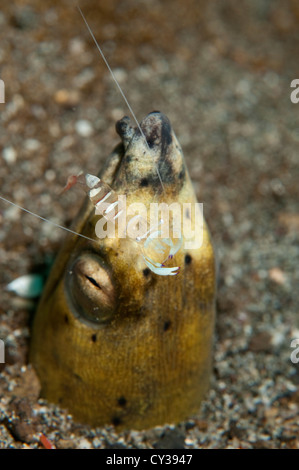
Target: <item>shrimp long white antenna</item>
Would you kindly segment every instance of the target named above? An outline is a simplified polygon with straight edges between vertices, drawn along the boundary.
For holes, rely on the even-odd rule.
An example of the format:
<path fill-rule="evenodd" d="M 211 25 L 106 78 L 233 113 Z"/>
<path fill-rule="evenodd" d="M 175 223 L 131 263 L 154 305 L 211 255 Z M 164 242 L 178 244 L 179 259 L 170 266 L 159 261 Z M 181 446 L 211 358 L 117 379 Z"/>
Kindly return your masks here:
<path fill-rule="evenodd" d="M 17 204 L 1 196 L 0 195 L 0 199 L 9 204 L 39 219 L 49 223 L 61 229 L 86 239 L 90 241 L 95 242 L 95 240 L 82 234 L 81 234 L 61 225 L 56 223 L 37 214 Z"/>
<path fill-rule="evenodd" d="M 151 153 L 147 140 L 143 131 L 132 108 L 127 99 L 108 62 L 104 54 L 93 33 L 79 5 L 76 6 L 90 34 L 97 48 L 100 53 L 102 58 L 118 89 L 130 112 L 134 120 L 137 125 L 137 127 L 144 139 L 150 155 Z M 164 192 L 164 187 L 160 173 L 158 167 L 154 161 L 155 168 L 160 181 L 161 186 Z"/>

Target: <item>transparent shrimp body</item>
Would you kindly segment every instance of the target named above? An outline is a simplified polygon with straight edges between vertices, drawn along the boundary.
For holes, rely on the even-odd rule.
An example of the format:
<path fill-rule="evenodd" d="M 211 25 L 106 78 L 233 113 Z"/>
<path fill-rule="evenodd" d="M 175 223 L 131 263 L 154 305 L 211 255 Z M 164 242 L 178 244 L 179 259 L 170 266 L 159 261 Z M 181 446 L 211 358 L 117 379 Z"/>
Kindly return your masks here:
<path fill-rule="evenodd" d="M 141 244 L 142 254 L 147 267 L 157 274 L 162 275 L 174 275 L 178 274 L 180 267 L 165 267 L 164 264 L 167 260 L 172 258 L 182 246 L 182 238 L 176 238 L 166 237 L 162 238 L 162 230 L 152 230 L 145 233 L 143 237 L 137 237 L 136 241 Z M 163 220 L 160 220 L 159 226 L 163 224 Z"/>
<path fill-rule="evenodd" d="M 144 262 L 149 269 L 156 274 L 165 276 L 178 274 L 180 267 L 167 267 L 163 264 L 175 255 L 182 246 L 182 237 L 163 237 L 163 230 L 159 227 L 164 223 L 161 219 L 158 224 L 148 231 L 147 222 L 141 215 L 135 215 L 126 223 L 126 233 L 129 238 L 135 241 L 139 245 Z M 111 187 L 96 176 L 89 174 L 81 174 L 77 176 L 70 176 L 67 183 L 65 190 L 67 190 L 75 184 L 78 183 L 83 186 L 89 198 L 96 209 L 96 214 L 101 214 L 107 222 L 113 222 L 117 220 L 123 212 L 117 193 Z M 138 231 L 135 230 L 138 225 Z"/>

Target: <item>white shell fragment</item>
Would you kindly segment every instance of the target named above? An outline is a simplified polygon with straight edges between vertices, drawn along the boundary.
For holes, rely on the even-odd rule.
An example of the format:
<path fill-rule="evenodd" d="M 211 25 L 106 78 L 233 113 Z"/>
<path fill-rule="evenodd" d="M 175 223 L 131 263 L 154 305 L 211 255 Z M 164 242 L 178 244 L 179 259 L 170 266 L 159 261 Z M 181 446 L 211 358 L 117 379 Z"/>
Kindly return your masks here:
<path fill-rule="evenodd" d="M 6 290 L 14 293 L 21 297 L 28 298 L 36 298 L 42 293 L 44 281 L 42 276 L 37 274 L 28 274 L 17 278 L 11 282 L 6 286 Z"/>

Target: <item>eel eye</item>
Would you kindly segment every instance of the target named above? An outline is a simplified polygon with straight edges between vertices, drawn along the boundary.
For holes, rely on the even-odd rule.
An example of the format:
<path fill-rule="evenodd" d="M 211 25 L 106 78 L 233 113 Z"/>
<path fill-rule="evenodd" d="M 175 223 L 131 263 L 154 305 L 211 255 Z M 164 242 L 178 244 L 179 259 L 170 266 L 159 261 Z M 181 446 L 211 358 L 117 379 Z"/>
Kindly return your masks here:
<path fill-rule="evenodd" d="M 76 258 L 67 271 L 66 278 L 66 290 L 68 298 L 71 304 L 73 313 L 77 318 L 98 324 L 105 323 L 111 320 L 116 310 L 116 291 L 109 270 L 100 257 L 94 254 L 85 253 Z"/>

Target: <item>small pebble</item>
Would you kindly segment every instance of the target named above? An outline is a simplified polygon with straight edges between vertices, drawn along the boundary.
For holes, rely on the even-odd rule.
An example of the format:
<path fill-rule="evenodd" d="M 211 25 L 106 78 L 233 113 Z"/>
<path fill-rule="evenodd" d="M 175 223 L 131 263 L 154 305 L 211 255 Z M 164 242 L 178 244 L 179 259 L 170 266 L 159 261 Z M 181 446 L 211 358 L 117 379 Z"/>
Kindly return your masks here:
<path fill-rule="evenodd" d="M 74 55 L 79 55 L 84 53 L 85 51 L 85 43 L 81 38 L 77 37 L 76 37 L 70 41 L 69 44 L 69 48 L 70 52 Z"/>
<path fill-rule="evenodd" d="M 90 137 L 93 133 L 93 128 L 90 122 L 87 120 L 81 119 L 83 120 L 78 120 L 75 125 L 76 132 L 77 132 L 79 136 L 84 137 Z"/>
<path fill-rule="evenodd" d="M 287 279 L 285 274 L 280 268 L 276 267 L 270 269 L 268 275 L 269 273 L 269 278 L 276 283 L 280 285 L 284 285 L 286 283 L 286 279 Z"/>
<path fill-rule="evenodd" d="M 37 139 L 30 138 L 25 140 L 24 145 L 25 149 L 31 152 L 35 151 L 39 149 L 41 144 L 40 143 Z"/>
<path fill-rule="evenodd" d="M 45 179 L 49 182 L 51 182 L 55 180 L 56 176 L 56 174 L 54 170 L 50 169 L 45 172 Z"/>
<path fill-rule="evenodd" d="M 74 90 L 70 91 L 65 89 L 60 89 L 59 91 L 58 89 L 54 95 L 54 101 L 59 105 L 72 107 L 78 104 L 79 100 L 80 97 L 78 92 Z"/>
<path fill-rule="evenodd" d="M 299 232 L 299 213 L 280 213 L 278 216 L 278 222 L 283 228 L 287 230 L 288 234 L 290 232 Z"/>
<path fill-rule="evenodd" d="M 14 147 L 5 147 L 2 152 L 2 155 L 7 164 L 12 164 L 16 162 L 17 153 Z"/>
<path fill-rule="evenodd" d="M 91 443 L 86 439 L 84 438 L 80 440 L 78 447 L 80 449 L 90 449 L 92 447 Z"/>

